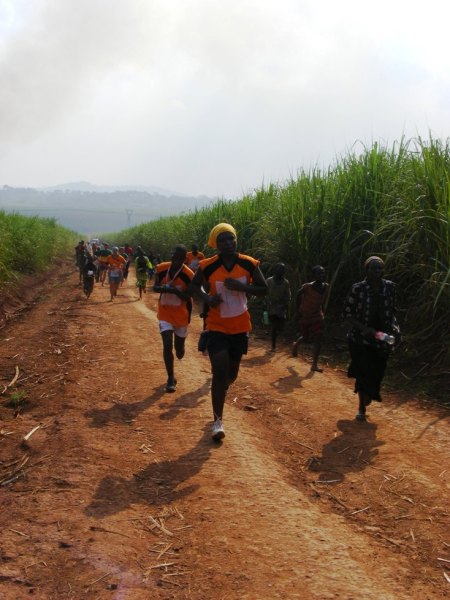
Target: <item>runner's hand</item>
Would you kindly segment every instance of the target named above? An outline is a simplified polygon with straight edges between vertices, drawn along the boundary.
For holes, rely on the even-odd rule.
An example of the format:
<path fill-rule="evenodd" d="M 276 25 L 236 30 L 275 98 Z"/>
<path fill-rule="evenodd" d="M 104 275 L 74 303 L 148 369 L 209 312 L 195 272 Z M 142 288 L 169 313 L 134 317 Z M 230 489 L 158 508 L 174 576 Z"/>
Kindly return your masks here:
<path fill-rule="evenodd" d="M 208 296 L 208 298 L 207 302 L 208 306 L 212 307 L 212 308 L 216 307 L 222 302 L 222 298 L 220 294 L 214 294 L 216 295 L 212 295 Z"/>
<path fill-rule="evenodd" d="M 224 286 L 228 289 L 234 291 L 245 291 L 245 284 L 244 284 L 240 281 L 236 279 L 230 278 L 226 278 L 224 281 Z"/>

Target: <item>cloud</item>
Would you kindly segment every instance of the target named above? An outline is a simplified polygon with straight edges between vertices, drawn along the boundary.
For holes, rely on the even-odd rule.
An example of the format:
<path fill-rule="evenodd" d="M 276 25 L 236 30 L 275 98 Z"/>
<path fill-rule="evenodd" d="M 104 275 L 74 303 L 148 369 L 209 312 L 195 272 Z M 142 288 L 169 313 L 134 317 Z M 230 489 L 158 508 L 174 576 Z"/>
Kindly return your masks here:
<path fill-rule="evenodd" d="M 3 91 L 0 100 L 0 132 L 3 138 L 31 139 L 60 119 L 68 112 L 88 103 L 90 98 L 107 78 L 110 73 L 129 64 L 142 67 L 145 61 L 151 62 L 151 49 L 157 47 L 164 32 L 158 23 L 163 22 L 164 10 L 145 2 L 113 0 L 77 0 L 76 4 L 69 0 L 61 0 L 57 2 L 37 0 L 23 13 L 11 14 L 13 7 L 7 3 L 3 5 L 3 11 L 8 12 L 12 21 L 20 21 L 3 45 L 0 61 L 0 86 Z M 19 7 L 24 8 L 24 4 L 19 2 Z"/>
<path fill-rule="evenodd" d="M 268 179 L 287 177 L 301 166 L 327 163 L 359 139 L 370 142 L 372 138 L 397 139 L 404 133 L 426 135 L 429 127 L 441 135 L 447 132 L 450 114 L 450 60 L 446 45 L 446 25 L 450 10 L 444 0 L 429 0 L 426 9 L 417 0 L 380 0 L 375 6 L 353 0 L 315 2 L 311 0 L 112 0 L 36 0 L 32 3 L 18 0 L 0 3 L 0 15 L 6 15 L 0 34 L 0 127 L 2 156 L 0 176 L 52 183 L 66 179 L 88 179 L 100 183 L 137 183 L 158 185 L 191 193 L 235 195 Z"/>

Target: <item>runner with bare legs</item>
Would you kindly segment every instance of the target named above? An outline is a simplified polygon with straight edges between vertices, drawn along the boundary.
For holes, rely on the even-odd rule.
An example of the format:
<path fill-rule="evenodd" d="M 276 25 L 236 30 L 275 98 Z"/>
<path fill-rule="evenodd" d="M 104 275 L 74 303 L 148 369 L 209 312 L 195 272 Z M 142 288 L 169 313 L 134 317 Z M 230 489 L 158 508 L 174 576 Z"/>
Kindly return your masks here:
<path fill-rule="evenodd" d="M 314 281 L 303 284 L 297 295 L 296 303 L 300 335 L 293 344 L 292 349 L 292 354 L 295 358 L 298 353 L 298 346 L 302 341 L 306 342 L 313 341 L 313 353 L 311 371 L 322 372 L 323 369 L 318 367 L 318 363 L 324 331 L 324 306 L 327 296 L 329 288 L 329 284 L 324 282 L 326 275 L 325 270 L 322 266 L 318 265 L 313 268 Z"/>
<path fill-rule="evenodd" d="M 164 391 L 171 393 L 175 392 L 177 383 L 174 372 L 174 361 L 173 348 L 177 357 L 180 361 L 185 355 L 185 342 L 188 332 L 188 324 L 190 319 L 191 295 L 189 288 L 194 273 L 184 264 L 186 257 L 186 246 L 177 244 L 173 252 L 171 262 L 163 262 L 158 264 L 156 268 L 155 284 L 153 290 L 160 295 L 158 306 L 159 327 L 163 344 L 163 357 L 168 379 Z"/>
<path fill-rule="evenodd" d="M 228 387 L 237 379 L 242 355 L 247 354 L 248 338 L 251 327 L 250 315 L 247 309 L 247 294 L 256 295 L 264 295 L 267 290 L 266 282 L 259 268 L 259 261 L 251 257 L 237 252 L 237 239 L 234 227 L 226 223 L 220 223 L 212 229 L 208 242 L 209 246 L 218 250 L 218 254 L 201 262 L 192 282 L 193 293 L 207 304 L 208 310 L 206 317 L 207 347 L 212 369 L 212 385 L 211 389 L 213 416 L 212 439 L 221 440 L 225 435 L 222 421 L 224 404 Z M 204 285 L 208 285 L 209 293 L 205 291 Z"/>
<path fill-rule="evenodd" d="M 106 275 L 108 271 L 108 258 L 112 253 L 108 245 L 105 241 L 103 244 L 103 248 L 98 249 L 97 253 L 98 261 L 99 277 L 99 281 L 103 287 L 106 279 Z"/>
<path fill-rule="evenodd" d="M 125 266 L 126 261 L 119 253 L 118 247 L 113 247 L 111 255 L 107 257 L 107 262 L 109 270 L 108 275 L 110 291 L 110 301 L 112 302 L 117 293 L 119 287 L 122 279 L 122 273 Z"/>
<path fill-rule="evenodd" d="M 138 247 L 136 251 L 135 265 L 136 279 L 136 285 L 139 291 L 139 298 L 142 299 L 142 294 L 146 293 L 146 289 L 147 283 L 149 279 L 149 270 L 152 269 L 152 265 L 148 257 L 144 253 L 141 247 Z"/>

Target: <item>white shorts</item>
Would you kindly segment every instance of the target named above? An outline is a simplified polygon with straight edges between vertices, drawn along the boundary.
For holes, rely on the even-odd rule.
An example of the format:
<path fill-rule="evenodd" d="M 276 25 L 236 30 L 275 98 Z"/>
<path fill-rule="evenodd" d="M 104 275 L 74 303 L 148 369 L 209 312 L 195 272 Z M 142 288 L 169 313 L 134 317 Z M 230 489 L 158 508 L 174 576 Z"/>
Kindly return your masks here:
<path fill-rule="evenodd" d="M 178 337 L 182 338 L 186 338 L 188 334 L 188 327 L 186 326 L 180 327 L 176 327 L 174 326 L 170 323 L 166 321 L 160 319 L 159 324 L 160 333 L 162 333 L 166 331 L 173 331 Z"/>

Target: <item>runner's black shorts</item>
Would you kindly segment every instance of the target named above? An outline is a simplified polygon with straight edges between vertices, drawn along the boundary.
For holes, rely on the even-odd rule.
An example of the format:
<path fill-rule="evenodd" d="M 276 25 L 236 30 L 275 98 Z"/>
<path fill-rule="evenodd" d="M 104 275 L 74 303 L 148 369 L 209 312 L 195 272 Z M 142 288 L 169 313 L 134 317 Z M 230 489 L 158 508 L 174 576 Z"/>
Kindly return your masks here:
<path fill-rule="evenodd" d="M 207 349 L 210 356 L 212 356 L 222 351 L 227 350 L 231 360 L 239 361 L 243 355 L 247 354 L 248 348 L 248 333 L 230 334 L 226 334 L 222 332 L 212 331 L 208 331 Z"/>

